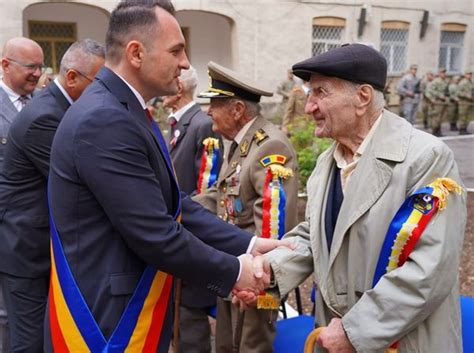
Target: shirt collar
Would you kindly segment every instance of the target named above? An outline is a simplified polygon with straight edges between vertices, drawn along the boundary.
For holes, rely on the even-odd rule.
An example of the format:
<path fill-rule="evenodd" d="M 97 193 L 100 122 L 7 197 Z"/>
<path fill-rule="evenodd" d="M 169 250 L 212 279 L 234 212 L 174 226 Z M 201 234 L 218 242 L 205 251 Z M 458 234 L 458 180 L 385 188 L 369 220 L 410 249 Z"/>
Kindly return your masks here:
<path fill-rule="evenodd" d="M 70 104 L 73 104 L 73 100 L 67 92 L 60 83 L 58 78 L 57 78 L 53 81 L 64 96 Z"/>
<path fill-rule="evenodd" d="M 182 117 L 195 103 L 196 102 L 192 101 L 190 102 L 175 112 L 169 115 L 169 117 L 174 117 L 178 123 Z"/>
<path fill-rule="evenodd" d="M 147 109 L 146 103 L 144 99 L 138 91 L 131 85 L 121 76 L 116 72 L 114 72 L 130 89 L 134 95 L 135 95 L 143 109 L 143 110 Z"/>
<path fill-rule="evenodd" d="M 354 156 L 353 161 L 358 161 L 365 151 L 371 140 L 376 130 L 380 123 L 382 117 L 381 113 L 358 148 Z M 344 158 L 342 147 L 338 142 L 333 155 L 337 165 L 341 169 L 345 167 L 349 164 Z"/>
<path fill-rule="evenodd" d="M 256 117 L 253 118 L 253 119 L 246 123 L 243 127 L 237 134 L 234 139 L 234 140 L 237 144 L 241 144 L 240 143 L 248 130 L 254 121 L 255 121 Z"/>

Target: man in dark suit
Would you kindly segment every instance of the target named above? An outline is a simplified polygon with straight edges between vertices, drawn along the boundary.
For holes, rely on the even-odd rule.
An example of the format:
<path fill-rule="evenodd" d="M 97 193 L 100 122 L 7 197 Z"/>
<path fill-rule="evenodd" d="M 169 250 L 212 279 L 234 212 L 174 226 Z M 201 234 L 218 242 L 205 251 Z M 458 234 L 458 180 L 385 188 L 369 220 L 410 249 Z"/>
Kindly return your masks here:
<path fill-rule="evenodd" d="M 179 72 L 190 67 L 184 50 L 185 42 L 170 2 L 122 1 L 112 13 L 106 37 L 106 64 L 90 87 L 65 114 L 53 141 L 49 178 L 54 262 L 48 315 L 50 340 L 55 350 L 65 346 L 71 351 L 103 351 L 110 348 L 120 352 L 135 345 L 148 352 L 168 352 L 171 329 L 171 275 L 202 285 L 218 295 L 227 296 L 233 288 L 250 288 L 257 293 L 269 279 L 269 274 L 263 274 L 261 257 L 252 258 L 283 243 L 276 241 L 264 241 L 221 221 L 180 191 L 173 173 L 170 158 L 161 132 L 152 121 L 145 102 L 153 97 L 176 94 Z M 45 343 L 46 352 L 54 350 Z"/>
<path fill-rule="evenodd" d="M 167 119 L 170 124 L 167 143 L 176 173 L 180 189 L 189 195 L 205 191 L 213 180 L 217 179 L 221 159 L 219 146 L 208 146 L 217 142 L 217 135 L 212 130 L 212 121 L 193 100 L 194 93 L 198 83 L 198 77 L 195 69 L 191 67 L 187 70 L 183 70 L 178 82 L 178 91 L 176 95 L 163 97 L 163 105 L 173 111 Z M 216 304 L 216 295 L 202 288 L 183 282 L 181 296 L 179 321 L 179 349 L 181 353 L 211 353 L 210 327 L 208 316 L 210 311 Z M 203 153 L 217 153 L 217 158 L 206 156 L 206 163 L 216 163 L 215 167 L 209 166 L 205 169 L 201 169 L 201 164 Z M 208 138 L 214 138 L 213 142 Z M 197 187 L 200 180 L 201 185 Z M 206 170 L 211 172 L 206 174 Z"/>
<path fill-rule="evenodd" d="M 0 170 L 2 169 L 5 149 L 7 142 L 8 133 L 10 126 L 15 119 L 18 113 L 32 97 L 41 74 L 43 66 L 43 53 L 41 47 L 35 42 L 27 38 L 19 37 L 8 40 L 3 47 L 1 63 L 2 66 L 3 76 L 0 80 Z M 9 351 L 9 340 L 7 315 L 4 303 L 2 291 L 0 287 L 0 352 Z"/>
<path fill-rule="evenodd" d="M 49 227 L 47 197 L 46 187 L 49 170 L 49 161 L 51 146 L 56 129 L 66 111 L 74 100 L 78 99 L 82 92 L 91 82 L 97 71 L 104 63 L 104 47 L 95 41 L 88 39 L 75 43 L 68 49 L 62 58 L 59 77 L 35 96 L 25 109 L 20 112 L 12 125 L 8 136 L 9 142 L 6 149 L 3 170 L 0 174 L 0 243 L 0 268 L 3 291 L 10 324 L 11 352 L 43 352 L 43 324 L 49 285 L 50 270 Z"/>

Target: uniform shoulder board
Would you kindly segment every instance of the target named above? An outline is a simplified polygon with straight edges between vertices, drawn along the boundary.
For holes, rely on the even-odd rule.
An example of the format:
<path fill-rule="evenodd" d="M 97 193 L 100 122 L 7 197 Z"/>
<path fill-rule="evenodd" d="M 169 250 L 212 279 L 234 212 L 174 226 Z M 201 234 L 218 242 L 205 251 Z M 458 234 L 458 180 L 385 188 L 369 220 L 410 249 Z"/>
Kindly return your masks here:
<path fill-rule="evenodd" d="M 286 161 L 287 157 L 283 155 L 275 154 L 271 155 L 268 155 L 263 158 L 260 160 L 260 164 L 264 167 L 274 164 L 284 165 Z"/>
<path fill-rule="evenodd" d="M 268 136 L 266 132 L 262 129 L 258 129 L 255 133 L 254 136 L 255 142 L 256 140 L 257 145 L 259 145 L 264 142 L 264 141 L 268 139 Z"/>

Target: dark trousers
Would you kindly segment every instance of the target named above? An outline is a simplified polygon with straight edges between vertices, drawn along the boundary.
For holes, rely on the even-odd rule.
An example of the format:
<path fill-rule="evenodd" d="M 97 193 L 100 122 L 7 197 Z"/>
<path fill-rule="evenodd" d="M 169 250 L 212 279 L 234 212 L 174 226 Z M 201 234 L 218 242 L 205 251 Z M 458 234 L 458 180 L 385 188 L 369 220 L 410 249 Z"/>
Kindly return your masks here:
<path fill-rule="evenodd" d="M 8 314 L 10 333 L 11 352 L 38 353 L 43 353 L 43 332 L 45 312 L 48 295 L 49 283 L 49 276 L 40 278 L 28 278 L 18 277 L 3 273 L 0 277 L 6 307 Z"/>
<path fill-rule="evenodd" d="M 211 347 L 210 336 L 211 334 L 208 316 L 208 312 L 207 308 L 192 308 L 181 305 L 180 308 L 180 323 L 179 327 L 180 331 L 179 338 L 179 349 L 180 353 L 211 353 Z"/>

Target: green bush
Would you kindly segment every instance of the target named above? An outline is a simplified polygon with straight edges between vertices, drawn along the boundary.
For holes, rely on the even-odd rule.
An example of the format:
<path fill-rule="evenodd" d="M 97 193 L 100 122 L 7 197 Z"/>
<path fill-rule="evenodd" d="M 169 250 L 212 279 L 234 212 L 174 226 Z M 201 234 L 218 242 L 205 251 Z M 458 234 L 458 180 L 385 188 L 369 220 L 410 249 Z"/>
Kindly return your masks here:
<path fill-rule="evenodd" d="M 296 117 L 294 122 L 289 127 L 290 139 L 296 151 L 299 169 L 299 188 L 300 192 L 306 192 L 306 183 L 316 165 L 317 159 L 322 152 L 329 148 L 333 141 L 332 139 L 324 138 L 319 138 L 314 135 L 315 125 L 314 119 L 309 120 L 305 117 Z"/>

